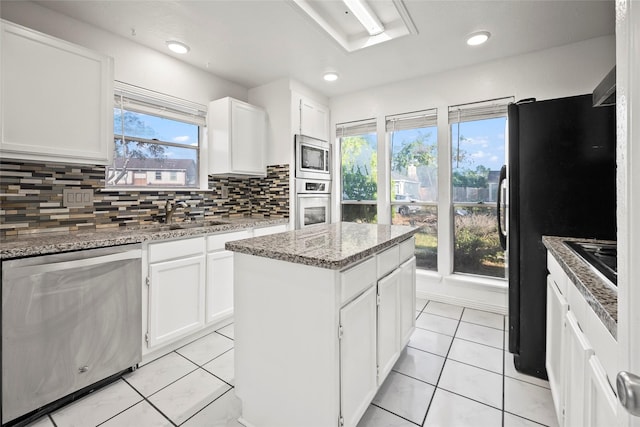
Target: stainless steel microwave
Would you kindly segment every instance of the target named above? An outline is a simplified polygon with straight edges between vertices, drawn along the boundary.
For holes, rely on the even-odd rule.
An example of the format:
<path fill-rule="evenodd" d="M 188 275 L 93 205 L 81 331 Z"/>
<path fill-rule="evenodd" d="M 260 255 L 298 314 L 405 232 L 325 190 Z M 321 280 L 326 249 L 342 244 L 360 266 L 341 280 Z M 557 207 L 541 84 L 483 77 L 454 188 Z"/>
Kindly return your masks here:
<path fill-rule="evenodd" d="M 302 135 L 295 135 L 295 177 L 308 179 L 331 180 L 331 146 L 329 142 L 320 140 Z"/>

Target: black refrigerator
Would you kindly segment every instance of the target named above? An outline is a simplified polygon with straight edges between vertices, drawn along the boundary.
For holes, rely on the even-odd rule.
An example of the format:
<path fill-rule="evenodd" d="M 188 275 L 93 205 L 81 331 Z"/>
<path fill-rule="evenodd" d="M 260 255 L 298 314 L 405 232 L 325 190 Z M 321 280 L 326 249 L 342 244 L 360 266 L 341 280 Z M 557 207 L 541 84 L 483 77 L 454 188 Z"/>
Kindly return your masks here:
<path fill-rule="evenodd" d="M 508 105 L 508 164 L 507 171 L 508 187 L 507 230 L 508 260 L 509 298 L 509 351 L 514 354 L 514 363 L 517 370 L 523 373 L 546 379 L 545 359 L 546 313 L 546 250 L 542 242 L 542 235 L 616 240 L 615 106 L 593 107 L 591 94 L 559 99 L 540 101 L 530 100 Z"/>

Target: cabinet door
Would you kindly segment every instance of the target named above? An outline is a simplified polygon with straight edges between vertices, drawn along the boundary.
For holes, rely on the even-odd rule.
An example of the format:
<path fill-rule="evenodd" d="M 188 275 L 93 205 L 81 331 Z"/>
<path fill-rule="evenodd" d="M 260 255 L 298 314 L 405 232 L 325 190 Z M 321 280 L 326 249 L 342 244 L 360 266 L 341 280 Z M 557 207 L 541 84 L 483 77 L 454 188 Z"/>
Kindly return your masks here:
<path fill-rule="evenodd" d="M 559 419 L 559 424 L 563 425 L 562 420 L 563 386 L 563 338 L 565 323 L 565 317 L 568 309 L 568 305 L 566 300 L 559 290 L 550 275 L 547 278 L 547 313 L 546 336 L 546 367 L 556 413 Z"/>
<path fill-rule="evenodd" d="M 400 342 L 401 349 L 408 343 L 415 326 L 415 307 L 416 289 L 415 285 L 416 277 L 416 259 L 413 257 L 400 266 Z"/>
<path fill-rule="evenodd" d="M 1 27 L 0 85 L 2 89 L 2 107 L 0 111 L 0 149 L 2 157 L 29 160 L 37 160 L 109 165 L 113 149 L 113 63 L 111 58 L 87 49 L 3 20 Z"/>
<path fill-rule="evenodd" d="M 584 426 L 585 396 L 585 378 L 587 374 L 587 364 L 589 359 L 593 353 L 591 346 L 580 327 L 576 318 L 570 310 L 566 315 L 566 321 L 564 345 L 564 425 L 569 426 Z"/>
<path fill-rule="evenodd" d="M 340 311 L 340 381 L 341 391 L 340 395 L 341 415 L 344 422 L 344 427 L 355 427 L 376 393 L 377 388 L 376 373 L 376 291 L 375 286 L 370 288 L 353 301 L 343 307 Z"/>
<path fill-rule="evenodd" d="M 398 355 L 400 348 L 400 293 L 401 273 L 400 269 L 397 269 L 390 274 L 379 281 L 377 286 L 378 292 L 377 329 L 377 344 L 378 384 L 382 383 L 391 369 Z"/>
<path fill-rule="evenodd" d="M 584 424 L 586 427 L 607 427 L 617 425 L 617 398 L 606 377 L 606 373 L 597 356 L 593 355 L 589 360 L 587 370 L 586 404 L 584 410 L 586 418 Z"/>
<path fill-rule="evenodd" d="M 207 254 L 206 317 L 206 323 L 211 323 L 220 320 L 233 314 L 233 252 L 224 250 Z"/>
<path fill-rule="evenodd" d="M 204 323 L 205 279 L 205 255 L 150 264 L 149 271 L 149 310 L 148 333 L 149 339 L 148 346 L 152 347 L 169 342 L 175 339 L 196 331 L 203 327 Z"/>
<path fill-rule="evenodd" d="M 300 100 L 300 130 L 302 134 L 325 141 L 329 140 L 328 134 L 329 112 L 327 108 L 306 98 L 302 97 Z"/>
<path fill-rule="evenodd" d="M 231 168 L 233 172 L 265 175 L 266 171 L 265 158 L 266 120 L 266 116 L 265 112 L 248 104 L 232 100 L 231 103 L 231 137 L 232 141 L 231 146 Z"/>

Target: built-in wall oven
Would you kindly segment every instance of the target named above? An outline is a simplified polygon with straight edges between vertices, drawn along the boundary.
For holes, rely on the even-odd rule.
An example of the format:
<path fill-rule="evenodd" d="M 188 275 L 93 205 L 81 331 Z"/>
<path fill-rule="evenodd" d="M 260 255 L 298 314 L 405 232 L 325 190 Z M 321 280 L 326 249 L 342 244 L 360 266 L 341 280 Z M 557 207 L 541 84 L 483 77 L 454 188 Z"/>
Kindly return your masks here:
<path fill-rule="evenodd" d="M 331 162 L 331 146 L 329 142 L 320 140 L 302 135 L 295 135 L 295 162 L 296 166 L 295 175 L 296 179 L 331 180 L 330 166 Z"/>
<path fill-rule="evenodd" d="M 331 200 L 331 181 L 323 180 L 296 179 L 296 228 L 299 229 L 309 226 L 319 224 L 330 224 Z"/>

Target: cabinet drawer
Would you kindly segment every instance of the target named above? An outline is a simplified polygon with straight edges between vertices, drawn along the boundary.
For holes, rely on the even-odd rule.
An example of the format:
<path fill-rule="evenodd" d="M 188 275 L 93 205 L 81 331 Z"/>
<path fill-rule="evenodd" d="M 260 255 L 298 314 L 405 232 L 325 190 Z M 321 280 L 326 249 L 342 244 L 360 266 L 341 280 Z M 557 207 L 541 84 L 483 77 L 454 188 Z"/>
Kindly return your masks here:
<path fill-rule="evenodd" d="M 237 232 L 225 233 L 211 235 L 207 237 L 207 251 L 224 250 L 225 242 L 250 238 L 253 237 L 253 230 L 250 229 Z"/>
<path fill-rule="evenodd" d="M 547 268 L 549 272 L 551 277 L 554 281 L 563 295 L 566 295 L 567 291 L 567 281 L 568 277 L 558 262 L 553 255 L 549 252 L 547 252 Z"/>
<path fill-rule="evenodd" d="M 340 281 L 341 303 L 342 304 L 348 301 L 376 282 L 376 258 L 374 257 L 362 262 L 340 273 Z"/>
<path fill-rule="evenodd" d="M 396 245 L 382 252 L 377 255 L 377 278 L 381 278 L 398 267 L 400 259 L 400 250 L 398 245 Z"/>
<path fill-rule="evenodd" d="M 196 238 L 185 239 L 159 243 L 149 244 L 148 249 L 148 262 L 151 263 L 159 262 L 171 259 L 182 258 L 199 255 L 203 254 L 205 249 L 205 242 L 204 237 L 198 237 Z"/>
<path fill-rule="evenodd" d="M 404 241 L 399 244 L 399 252 L 400 254 L 399 263 L 402 263 L 407 260 L 413 257 L 415 253 L 415 245 L 414 236 Z"/>

